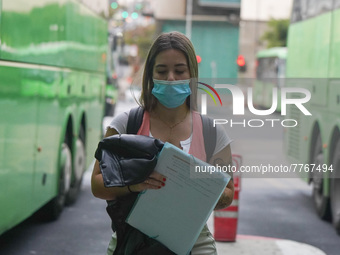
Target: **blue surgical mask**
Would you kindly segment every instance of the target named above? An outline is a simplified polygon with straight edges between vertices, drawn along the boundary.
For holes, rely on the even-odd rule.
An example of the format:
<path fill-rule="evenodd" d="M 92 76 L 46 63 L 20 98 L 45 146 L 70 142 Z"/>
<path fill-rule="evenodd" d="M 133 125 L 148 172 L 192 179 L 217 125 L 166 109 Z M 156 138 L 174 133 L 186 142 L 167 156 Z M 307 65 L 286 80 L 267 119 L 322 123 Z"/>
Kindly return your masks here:
<path fill-rule="evenodd" d="M 158 100 L 161 104 L 168 108 L 175 108 L 183 104 L 188 96 L 191 94 L 190 83 L 190 79 L 186 80 L 177 80 L 173 81 L 159 80 L 153 79 L 154 85 L 153 90 L 152 88 L 152 93 Z"/>

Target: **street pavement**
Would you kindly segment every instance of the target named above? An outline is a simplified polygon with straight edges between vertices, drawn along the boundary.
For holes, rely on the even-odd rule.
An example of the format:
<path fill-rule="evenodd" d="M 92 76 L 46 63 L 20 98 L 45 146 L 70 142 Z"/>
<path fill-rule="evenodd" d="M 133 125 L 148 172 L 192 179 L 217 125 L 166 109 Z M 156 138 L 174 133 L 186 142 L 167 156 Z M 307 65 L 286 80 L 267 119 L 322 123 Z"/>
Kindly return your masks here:
<path fill-rule="evenodd" d="M 327 255 L 323 251 L 315 247 L 308 244 L 297 242 L 292 240 L 280 239 L 267 237 L 246 235 L 236 235 L 236 242 L 221 242 L 217 241 L 216 246 L 218 254 L 222 255 L 226 254 L 249 255 Z M 128 109 L 137 105 L 133 102 L 126 100 L 117 104 L 116 111 L 116 115 Z M 211 233 L 214 233 L 214 218 L 212 213 L 207 223 Z M 110 122 L 113 117 L 108 117 L 104 119 L 103 128 L 105 129 Z"/>

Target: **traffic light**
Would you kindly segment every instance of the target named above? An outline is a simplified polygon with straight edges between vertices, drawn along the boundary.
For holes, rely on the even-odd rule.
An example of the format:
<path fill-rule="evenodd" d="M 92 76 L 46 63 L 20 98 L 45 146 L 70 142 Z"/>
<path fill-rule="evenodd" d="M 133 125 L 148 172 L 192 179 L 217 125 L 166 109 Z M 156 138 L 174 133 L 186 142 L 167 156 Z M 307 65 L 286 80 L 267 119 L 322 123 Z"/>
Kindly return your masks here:
<path fill-rule="evenodd" d="M 114 9 L 114 10 L 118 8 L 118 2 L 117 4 L 116 0 L 111 0 L 110 3 L 111 8 Z"/>
<path fill-rule="evenodd" d="M 137 19 L 139 15 L 137 12 L 133 12 L 131 15 L 132 19 Z"/>
<path fill-rule="evenodd" d="M 202 58 L 198 55 L 196 55 L 197 63 L 199 64 L 202 60 Z"/>
<path fill-rule="evenodd" d="M 246 63 L 245 59 L 243 55 L 239 55 L 236 62 L 237 62 L 238 67 L 238 71 L 241 72 L 246 72 Z"/>
<path fill-rule="evenodd" d="M 125 19 L 128 18 L 129 14 L 127 11 L 123 11 L 121 15 L 123 16 L 121 17 Z"/>

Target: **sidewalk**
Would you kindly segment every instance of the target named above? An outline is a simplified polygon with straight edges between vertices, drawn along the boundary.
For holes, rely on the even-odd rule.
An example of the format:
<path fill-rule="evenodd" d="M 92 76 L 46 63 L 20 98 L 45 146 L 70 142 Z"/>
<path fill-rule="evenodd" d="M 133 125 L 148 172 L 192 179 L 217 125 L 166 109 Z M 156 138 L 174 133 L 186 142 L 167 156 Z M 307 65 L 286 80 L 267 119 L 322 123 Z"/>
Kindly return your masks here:
<path fill-rule="evenodd" d="M 317 248 L 310 245 L 289 240 L 270 238 L 255 236 L 238 235 L 235 242 L 216 242 L 217 250 L 219 255 L 229 254 L 242 255 L 326 255 L 324 252 Z"/>
<path fill-rule="evenodd" d="M 236 242 L 220 242 L 216 241 L 216 245 L 218 253 L 218 255 L 230 255 L 228 254 L 237 255 L 327 255 L 323 251 L 313 246 L 304 243 L 300 243 L 295 241 L 290 240 L 273 238 L 268 237 L 245 235 L 236 235 Z M 214 234 L 214 219 L 213 214 L 208 218 L 207 224 L 212 234 Z"/>

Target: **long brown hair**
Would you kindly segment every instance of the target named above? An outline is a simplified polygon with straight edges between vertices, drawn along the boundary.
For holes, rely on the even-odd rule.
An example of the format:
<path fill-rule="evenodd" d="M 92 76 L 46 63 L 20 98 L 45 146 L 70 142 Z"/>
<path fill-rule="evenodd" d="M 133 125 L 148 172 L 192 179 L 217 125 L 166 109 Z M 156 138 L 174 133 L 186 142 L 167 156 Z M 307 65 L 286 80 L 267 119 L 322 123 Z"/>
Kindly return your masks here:
<path fill-rule="evenodd" d="M 163 33 L 155 40 L 150 49 L 145 63 L 143 76 L 142 83 L 142 92 L 140 100 L 141 105 L 149 112 L 154 109 L 157 103 L 157 99 L 152 95 L 153 83 L 153 70 L 155 63 L 156 58 L 159 53 L 166 50 L 173 49 L 181 51 L 185 56 L 187 61 L 190 74 L 191 78 L 190 86 L 191 90 L 191 95 L 186 99 L 186 103 L 189 108 L 193 110 L 197 110 L 197 89 L 198 69 L 198 65 L 194 48 L 191 42 L 184 34 L 174 31 L 175 32 Z"/>

